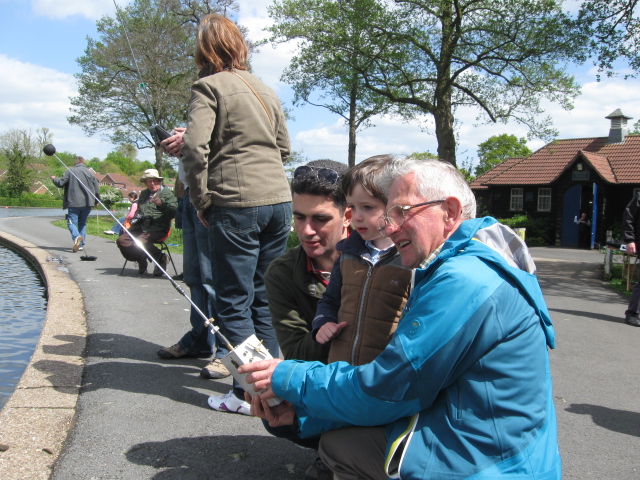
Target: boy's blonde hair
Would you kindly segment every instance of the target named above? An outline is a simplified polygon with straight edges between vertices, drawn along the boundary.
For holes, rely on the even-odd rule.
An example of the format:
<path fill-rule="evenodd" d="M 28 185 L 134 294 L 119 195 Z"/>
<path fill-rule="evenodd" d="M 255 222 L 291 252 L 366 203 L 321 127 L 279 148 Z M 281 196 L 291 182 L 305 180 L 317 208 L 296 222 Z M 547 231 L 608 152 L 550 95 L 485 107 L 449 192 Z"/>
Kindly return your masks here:
<path fill-rule="evenodd" d="M 386 154 L 370 157 L 353 167 L 342 177 L 341 184 L 342 190 L 345 195 L 351 194 L 356 185 L 360 184 L 367 194 L 382 201 L 386 205 L 388 197 L 386 192 L 379 184 L 379 178 L 382 173 L 389 162 L 395 158 L 391 155 Z"/>

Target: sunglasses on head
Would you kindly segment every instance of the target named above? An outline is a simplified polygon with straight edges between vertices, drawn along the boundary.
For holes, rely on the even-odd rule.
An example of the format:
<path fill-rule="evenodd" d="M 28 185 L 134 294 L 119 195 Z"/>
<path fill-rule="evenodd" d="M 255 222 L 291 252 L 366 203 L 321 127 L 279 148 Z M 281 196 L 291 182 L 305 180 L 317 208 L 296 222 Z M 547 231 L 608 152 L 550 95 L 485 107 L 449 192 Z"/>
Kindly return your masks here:
<path fill-rule="evenodd" d="M 293 178 L 295 179 L 308 177 L 313 174 L 317 178 L 321 181 L 332 185 L 336 184 L 339 177 L 339 173 L 330 168 L 321 168 L 306 166 L 299 166 L 294 172 Z"/>

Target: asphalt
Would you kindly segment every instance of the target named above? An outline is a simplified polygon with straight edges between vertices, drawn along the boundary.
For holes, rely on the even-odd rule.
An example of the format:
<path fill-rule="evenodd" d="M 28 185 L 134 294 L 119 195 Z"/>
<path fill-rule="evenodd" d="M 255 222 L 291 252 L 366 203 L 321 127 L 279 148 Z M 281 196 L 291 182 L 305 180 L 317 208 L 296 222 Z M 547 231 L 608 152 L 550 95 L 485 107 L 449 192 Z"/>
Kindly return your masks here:
<path fill-rule="evenodd" d="M 266 434 L 259 419 L 209 410 L 205 401 L 210 394 L 228 392 L 231 380 L 216 381 L 199 378 L 199 371 L 207 359 L 160 360 L 155 353 L 161 346 L 174 344 L 188 328 L 188 302 L 165 279 L 139 275 L 131 263 L 120 277 L 123 260 L 113 241 L 90 236 L 86 254 L 98 257 L 94 262 L 80 261 L 81 252 L 73 255 L 68 231 L 51 225 L 51 218 L 1 218 L 0 238 L 18 245 L 39 263 L 48 283 L 49 305 L 46 324 L 32 360 L 13 396 L 0 413 L 0 475 L 3 480 L 49 478 L 54 480 L 141 479 L 302 479 L 315 453 Z M 625 325 L 622 320 L 628 299 L 610 289 L 601 280 L 603 253 L 551 247 L 532 249 L 543 291 L 557 331 L 557 348 L 550 353 L 565 479 L 640 479 L 640 329 Z M 181 271 L 181 255 L 175 255 L 176 267 Z"/>

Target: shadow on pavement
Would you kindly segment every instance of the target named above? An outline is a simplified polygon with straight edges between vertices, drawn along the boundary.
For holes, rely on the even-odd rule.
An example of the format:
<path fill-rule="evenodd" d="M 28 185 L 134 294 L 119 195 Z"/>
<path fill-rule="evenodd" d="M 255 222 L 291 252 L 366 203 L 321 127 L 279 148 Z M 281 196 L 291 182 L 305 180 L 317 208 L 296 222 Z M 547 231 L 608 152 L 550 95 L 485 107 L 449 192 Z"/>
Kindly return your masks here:
<path fill-rule="evenodd" d="M 594 423 L 603 428 L 616 432 L 637 437 L 640 437 L 640 413 L 624 410 L 617 410 L 597 405 L 585 404 L 572 404 L 569 408 L 565 409 L 568 412 L 581 415 L 590 415 Z"/>
<path fill-rule="evenodd" d="M 132 446 L 125 454 L 128 461 L 140 465 L 146 465 L 161 471 L 149 478 L 156 480 L 198 480 L 207 479 L 228 480 L 298 479 L 302 477 L 317 455 L 314 450 L 304 449 L 305 456 L 301 457 L 301 449 L 288 441 L 273 437 L 239 435 L 235 436 L 213 436 L 189 438 L 178 438 L 162 442 L 146 442 Z"/>
<path fill-rule="evenodd" d="M 215 393 L 226 393 L 229 388 L 228 384 L 212 380 L 205 380 L 199 376 L 200 369 L 208 363 L 207 359 L 187 358 L 169 361 L 159 359 L 155 353 L 161 346 L 137 338 L 116 334 L 92 334 L 87 337 L 87 346 L 92 362 L 85 366 L 81 392 L 85 393 L 105 389 L 111 389 L 148 395 L 157 395 L 176 401 L 207 409 L 207 397 Z M 82 370 L 82 365 L 61 361 L 43 360 L 33 363 L 34 367 L 47 375 L 47 379 L 52 385 L 68 387 L 65 382 L 70 373 L 77 373 L 78 369 Z M 76 352 L 84 341 L 83 337 L 71 335 L 61 335 L 54 338 L 66 342 L 60 345 L 43 345 L 43 351 L 59 355 L 70 355 Z M 206 389 L 208 394 L 200 393 L 196 389 Z"/>
<path fill-rule="evenodd" d="M 550 312 L 560 313 L 579 317 L 583 317 L 615 323 L 624 323 L 624 319 L 622 315 L 620 316 L 614 316 L 585 311 L 571 310 L 553 308 L 549 308 Z"/>

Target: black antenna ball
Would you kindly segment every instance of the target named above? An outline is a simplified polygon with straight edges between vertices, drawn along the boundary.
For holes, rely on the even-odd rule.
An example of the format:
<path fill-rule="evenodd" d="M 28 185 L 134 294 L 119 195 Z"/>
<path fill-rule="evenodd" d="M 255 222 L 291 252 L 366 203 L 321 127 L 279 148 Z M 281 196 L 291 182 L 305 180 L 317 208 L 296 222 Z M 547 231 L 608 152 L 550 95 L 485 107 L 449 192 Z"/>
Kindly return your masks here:
<path fill-rule="evenodd" d="M 46 155 L 51 156 L 55 154 L 56 150 L 55 146 L 51 144 L 47 144 L 43 149 L 43 151 Z"/>

